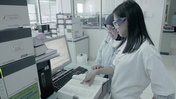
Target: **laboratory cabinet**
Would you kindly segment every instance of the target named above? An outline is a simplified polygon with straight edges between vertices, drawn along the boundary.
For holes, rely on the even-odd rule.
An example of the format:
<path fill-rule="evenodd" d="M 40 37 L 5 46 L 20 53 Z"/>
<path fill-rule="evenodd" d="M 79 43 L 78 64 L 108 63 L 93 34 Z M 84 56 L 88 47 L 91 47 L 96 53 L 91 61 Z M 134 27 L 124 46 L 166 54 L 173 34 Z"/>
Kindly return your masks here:
<path fill-rule="evenodd" d="M 89 45 L 88 47 L 89 44 L 88 43 L 89 37 L 86 35 L 83 36 L 75 39 L 72 39 L 68 38 L 67 40 L 70 53 L 72 60 L 73 63 L 77 63 L 77 55 L 79 55 L 81 53 L 87 54 L 88 57 L 89 51 L 88 53 Z"/>

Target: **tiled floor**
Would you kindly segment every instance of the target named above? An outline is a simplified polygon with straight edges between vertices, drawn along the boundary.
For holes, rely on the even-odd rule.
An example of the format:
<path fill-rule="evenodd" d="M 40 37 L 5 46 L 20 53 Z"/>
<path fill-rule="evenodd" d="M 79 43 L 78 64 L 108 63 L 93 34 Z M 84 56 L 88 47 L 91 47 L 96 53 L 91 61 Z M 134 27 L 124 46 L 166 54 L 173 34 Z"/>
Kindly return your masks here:
<path fill-rule="evenodd" d="M 176 87 L 176 56 L 166 55 L 162 55 L 163 63 L 165 64 L 166 68 L 167 69 L 170 76 Z M 141 94 L 141 99 L 152 99 L 153 94 L 152 93 L 150 85 L 147 89 L 146 87 L 146 91 L 145 89 L 142 95 Z M 95 62 L 91 60 L 92 61 L 88 61 L 88 65 L 91 66 L 95 64 Z"/>

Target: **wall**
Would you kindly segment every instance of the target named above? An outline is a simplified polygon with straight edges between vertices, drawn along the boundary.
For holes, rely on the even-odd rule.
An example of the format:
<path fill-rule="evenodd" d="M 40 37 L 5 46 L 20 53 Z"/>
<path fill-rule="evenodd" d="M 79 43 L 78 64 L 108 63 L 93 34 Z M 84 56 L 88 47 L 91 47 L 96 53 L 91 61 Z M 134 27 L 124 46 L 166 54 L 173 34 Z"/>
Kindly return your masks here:
<path fill-rule="evenodd" d="M 84 29 L 84 33 L 88 35 L 89 37 L 89 58 L 92 60 L 96 58 L 97 54 L 99 48 L 101 43 L 107 34 L 107 31 L 104 29 Z"/>

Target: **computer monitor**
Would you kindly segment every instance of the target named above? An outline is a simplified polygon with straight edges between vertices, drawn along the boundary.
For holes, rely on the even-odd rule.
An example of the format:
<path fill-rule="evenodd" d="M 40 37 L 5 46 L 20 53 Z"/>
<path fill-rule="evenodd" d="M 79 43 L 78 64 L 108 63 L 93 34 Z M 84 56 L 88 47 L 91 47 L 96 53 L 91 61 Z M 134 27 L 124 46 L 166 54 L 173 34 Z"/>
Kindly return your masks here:
<path fill-rule="evenodd" d="M 65 36 L 61 36 L 56 38 L 55 38 L 51 40 L 45 42 L 46 46 L 51 49 L 56 49 L 57 51 L 60 55 L 57 57 L 50 60 L 51 66 L 52 74 L 54 74 L 60 70 L 64 68 L 63 67 L 69 64 L 70 62 L 71 64 L 71 58 L 70 53 L 68 47 L 67 41 Z"/>
<path fill-rule="evenodd" d="M 44 33 L 45 31 L 49 32 L 50 30 L 50 28 L 49 24 L 41 24 L 37 26 L 39 27 L 38 28 L 39 32 L 40 32 Z"/>

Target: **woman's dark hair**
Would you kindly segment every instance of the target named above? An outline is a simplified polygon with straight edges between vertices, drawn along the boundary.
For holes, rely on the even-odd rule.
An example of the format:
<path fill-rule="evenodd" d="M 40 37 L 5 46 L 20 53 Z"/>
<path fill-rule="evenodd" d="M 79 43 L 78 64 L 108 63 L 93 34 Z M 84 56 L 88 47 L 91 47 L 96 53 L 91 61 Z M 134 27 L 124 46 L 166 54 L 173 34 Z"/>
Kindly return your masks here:
<path fill-rule="evenodd" d="M 126 18 L 128 25 L 127 24 L 128 32 L 128 36 L 126 39 L 122 40 L 121 44 L 117 47 L 119 48 L 125 41 L 127 39 L 127 44 L 124 50 L 123 49 L 123 53 L 131 53 L 137 50 L 145 40 L 148 40 L 153 46 L 154 44 L 148 34 L 144 20 L 143 12 L 142 11 L 140 7 L 135 1 L 131 0 L 128 0 L 124 2 L 115 8 L 113 12 L 114 15 L 120 18 L 122 17 L 126 17 Z"/>

